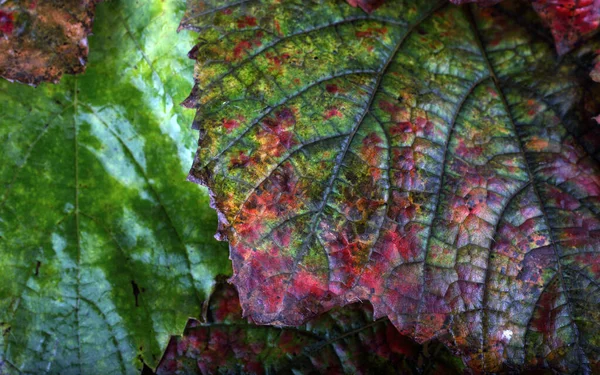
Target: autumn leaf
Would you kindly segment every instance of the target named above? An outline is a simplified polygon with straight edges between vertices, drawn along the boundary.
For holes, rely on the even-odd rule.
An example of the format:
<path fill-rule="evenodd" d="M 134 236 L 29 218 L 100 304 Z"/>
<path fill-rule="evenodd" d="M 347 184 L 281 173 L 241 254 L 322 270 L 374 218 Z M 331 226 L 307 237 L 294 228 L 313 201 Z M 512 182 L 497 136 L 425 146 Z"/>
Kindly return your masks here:
<path fill-rule="evenodd" d="M 598 128 L 590 113 L 599 113 L 589 77 L 590 66 L 571 54 L 558 59 L 552 43 L 508 13 L 510 2 L 492 8 L 468 7 L 428 1 L 387 2 L 370 14 L 339 2 L 204 1 L 192 0 L 180 27 L 200 32 L 201 40 L 189 55 L 197 60 L 194 90 L 184 105 L 198 109 L 193 126 L 200 130 L 199 147 L 189 179 L 209 186 L 220 220 L 219 236 L 229 241 L 236 285 L 245 314 L 258 324 L 297 325 L 333 308 L 361 300 L 373 303 L 375 319 L 388 316 L 399 331 L 422 342 L 436 337 L 459 352 L 475 371 L 495 371 L 506 365 L 518 369 L 540 367 L 569 372 L 598 370 L 600 353 L 598 279 L 600 275 L 600 169 L 598 163 Z"/>
<path fill-rule="evenodd" d="M 216 219 L 205 190 L 184 180 L 196 146 L 193 132 L 185 126 L 192 118 L 177 105 L 190 85 L 193 63 L 183 56 L 193 43 L 192 36 L 175 34 L 184 6 L 176 0 L 128 1 L 99 3 L 95 34 L 90 39 L 90 65 L 85 75 L 64 77 L 59 85 L 42 84 L 37 88 L 0 81 L 0 147 L 0 356 L 0 374 L 133 374 L 145 364 L 156 365 L 171 335 L 180 332 L 189 316 L 200 316 L 203 301 L 210 295 L 215 275 L 230 273 L 226 248 L 212 239 Z"/>
<path fill-rule="evenodd" d="M 33 85 L 37 85 L 43 81 L 58 82 L 64 73 L 80 73 L 84 71 L 88 53 L 88 34 L 91 32 L 97 0 L 40 1 L 36 0 L 8 0 L 0 3 L 0 77 Z"/>
<path fill-rule="evenodd" d="M 311 373 L 344 374 L 462 374 L 464 369 L 460 360 L 452 356 L 440 342 L 427 343 L 424 347 L 401 335 L 387 319 L 373 322 L 370 305 L 357 303 L 346 307 L 334 309 L 303 326 L 295 328 L 279 328 L 268 326 L 258 326 L 242 318 L 241 309 L 235 288 L 222 282 L 211 297 L 207 312 L 207 322 L 193 319 L 189 321 L 183 334 L 172 338 L 156 371 L 156 375 L 179 374 L 183 375 L 225 373 L 281 373 L 307 374 Z"/>

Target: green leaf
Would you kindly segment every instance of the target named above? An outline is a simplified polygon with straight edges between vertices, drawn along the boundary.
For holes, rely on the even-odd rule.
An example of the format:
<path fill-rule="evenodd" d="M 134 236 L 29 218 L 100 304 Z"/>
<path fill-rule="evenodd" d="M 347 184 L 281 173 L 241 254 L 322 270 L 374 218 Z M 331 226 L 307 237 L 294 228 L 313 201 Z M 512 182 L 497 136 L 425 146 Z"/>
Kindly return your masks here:
<path fill-rule="evenodd" d="M 186 125 L 192 117 L 178 106 L 191 82 L 192 63 L 183 56 L 193 41 L 187 33 L 175 34 L 184 6 L 176 0 L 106 2 L 99 5 L 87 72 L 79 77 L 65 76 L 59 85 L 43 85 L 36 89 L 0 81 L 0 146 L 0 347 L 0 374 L 130 374 L 142 367 L 142 361 L 155 366 L 171 334 L 180 332 L 189 316 L 200 316 L 203 302 L 212 290 L 215 275 L 231 273 L 226 248 L 212 239 L 216 220 L 205 190 L 185 180 L 195 145 L 193 132 Z"/>
<path fill-rule="evenodd" d="M 506 1 L 493 8 L 459 7 L 443 1 L 387 1 L 370 15 L 341 1 L 191 0 L 181 27 L 198 31 L 203 38 L 190 54 L 197 59 L 196 84 L 185 105 L 198 108 L 194 126 L 200 129 L 200 143 L 190 178 L 210 187 L 220 219 L 220 235 L 229 240 L 235 283 L 245 314 L 260 324 L 298 325 L 327 310 L 359 300 L 372 302 L 375 318 L 387 316 L 400 331 L 422 341 L 437 338 L 456 349 L 475 371 L 497 371 L 502 368 L 549 367 L 558 371 L 588 373 L 600 367 L 600 198 L 599 133 L 592 117 L 600 112 L 589 75 L 591 58 L 568 55 L 558 59 L 552 41 L 525 21 L 533 10 Z"/>
<path fill-rule="evenodd" d="M 373 322 L 370 304 L 355 303 L 344 308 L 336 308 L 300 327 L 279 328 L 268 326 L 258 326 L 242 318 L 237 294 L 233 286 L 221 283 L 211 297 L 208 307 L 206 323 L 191 318 L 183 335 L 172 338 L 156 371 L 157 375 L 179 374 L 183 375 L 225 373 L 329 374 L 463 374 L 464 367 L 459 358 L 455 357 L 440 342 L 430 342 L 422 346 L 400 334 L 388 320 L 384 319 Z"/>

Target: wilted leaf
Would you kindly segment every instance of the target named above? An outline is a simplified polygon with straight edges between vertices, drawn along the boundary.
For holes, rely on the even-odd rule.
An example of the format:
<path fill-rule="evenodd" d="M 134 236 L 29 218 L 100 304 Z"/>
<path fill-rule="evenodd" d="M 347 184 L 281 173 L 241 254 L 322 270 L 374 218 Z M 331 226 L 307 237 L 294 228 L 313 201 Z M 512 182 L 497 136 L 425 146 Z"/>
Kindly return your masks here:
<path fill-rule="evenodd" d="M 399 330 L 421 341 L 436 337 L 459 350 L 475 370 L 496 371 L 501 365 L 550 367 L 563 371 L 587 371 L 598 366 L 600 355 L 598 279 L 600 275 L 600 175 L 595 144 L 582 138 L 592 117 L 583 106 L 591 80 L 571 55 L 558 59 L 551 44 L 499 8 L 460 7 L 428 1 L 388 2 L 369 15 L 342 2 L 193 1 L 181 27 L 201 32 L 202 40 L 189 55 L 197 59 L 196 85 L 185 105 L 198 108 L 195 124 L 202 136 L 190 179 L 210 186 L 220 217 L 220 234 L 229 240 L 234 277 L 244 312 L 258 323 L 297 325 L 327 310 L 359 300 L 371 300 L 376 318 L 388 316 Z"/>
<path fill-rule="evenodd" d="M 184 125 L 191 120 L 177 104 L 191 83 L 192 63 L 183 56 L 193 40 L 174 34 L 183 9 L 180 1 L 124 1 L 99 4 L 95 36 L 91 37 L 90 67 L 85 75 L 65 77 L 58 86 L 44 84 L 37 88 L 1 82 L 0 157 L 0 374 L 132 374 L 145 362 L 155 366 L 171 335 L 180 332 L 189 316 L 198 316 L 212 288 L 215 274 L 229 272 L 226 248 L 213 241 L 215 214 L 208 208 L 207 192 L 185 181 L 186 170 L 193 157 L 194 136 Z"/>
<path fill-rule="evenodd" d="M 63 73 L 80 73 L 84 71 L 88 53 L 88 35 L 91 31 L 96 5 L 100 0 L 74 0 L 52 1 L 24 0 L 9 0 L 0 3 L 0 76 L 10 80 L 14 80 L 33 85 L 37 85 L 43 81 L 58 82 Z"/>
<path fill-rule="evenodd" d="M 457 374 L 462 373 L 462 365 L 459 359 L 454 357 L 439 343 L 431 343 L 421 346 L 408 338 L 400 335 L 388 319 L 372 322 L 372 311 L 369 305 L 357 303 L 344 308 L 336 308 L 303 326 L 295 328 L 279 328 L 267 326 L 258 326 L 242 318 L 241 309 L 236 291 L 231 285 L 220 284 L 210 299 L 207 322 L 203 323 L 197 320 L 190 320 L 182 336 L 173 337 L 156 371 L 156 375 L 179 374 L 251 373 L 340 374 Z"/>

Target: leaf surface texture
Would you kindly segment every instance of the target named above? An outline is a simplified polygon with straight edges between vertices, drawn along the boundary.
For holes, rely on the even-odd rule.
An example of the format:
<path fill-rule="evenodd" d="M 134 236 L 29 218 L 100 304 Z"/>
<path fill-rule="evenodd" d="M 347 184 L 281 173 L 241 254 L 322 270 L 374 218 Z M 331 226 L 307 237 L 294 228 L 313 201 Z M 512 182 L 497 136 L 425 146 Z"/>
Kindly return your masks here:
<path fill-rule="evenodd" d="M 511 3 L 490 8 L 468 7 L 430 1 L 391 1 L 369 14 L 340 2 L 192 1 L 180 27 L 199 32 L 203 39 L 189 54 L 197 60 L 194 89 L 184 105 L 198 109 L 193 127 L 200 129 L 200 144 L 189 179 L 209 186 L 220 218 L 220 236 L 229 240 L 235 283 L 245 314 L 260 324 L 298 325 L 332 308 L 361 300 L 373 303 L 375 318 L 387 316 L 400 331 L 422 341 L 437 337 L 461 353 L 473 369 L 492 372 L 507 364 L 518 368 L 540 365 L 567 372 L 588 372 L 597 367 L 600 354 L 598 305 L 600 182 L 596 126 L 585 103 L 591 103 L 589 69 L 582 74 L 577 56 L 557 57 L 552 44 L 508 12 Z"/>

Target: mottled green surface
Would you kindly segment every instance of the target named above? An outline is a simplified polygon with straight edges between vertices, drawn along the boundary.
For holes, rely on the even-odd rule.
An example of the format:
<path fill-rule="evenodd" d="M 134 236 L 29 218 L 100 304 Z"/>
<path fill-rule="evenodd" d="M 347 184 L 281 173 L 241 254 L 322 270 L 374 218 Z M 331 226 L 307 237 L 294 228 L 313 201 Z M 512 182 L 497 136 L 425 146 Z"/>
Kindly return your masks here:
<path fill-rule="evenodd" d="M 90 43 L 91 52 L 87 74 L 77 77 L 64 77 L 60 85 L 44 85 L 36 89 L 0 81 L 0 263 L 0 373 L 131 374 L 141 367 L 141 359 L 154 366 L 171 335 L 181 331 L 188 317 L 200 315 L 202 301 L 210 294 L 215 273 L 230 273 L 226 248 L 212 239 L 217 222 L 204 189 L 185 181 L 195 147 L 194 134 L 189 128 L 192 114 L 178 106 L 191 84 L 193 63 L 184 56 L 194 40 L 187 33 L 175 34 L 181 15 L 181 1 L 149 1 L 109 1 L 98 6 L 97 22 Z"/>

